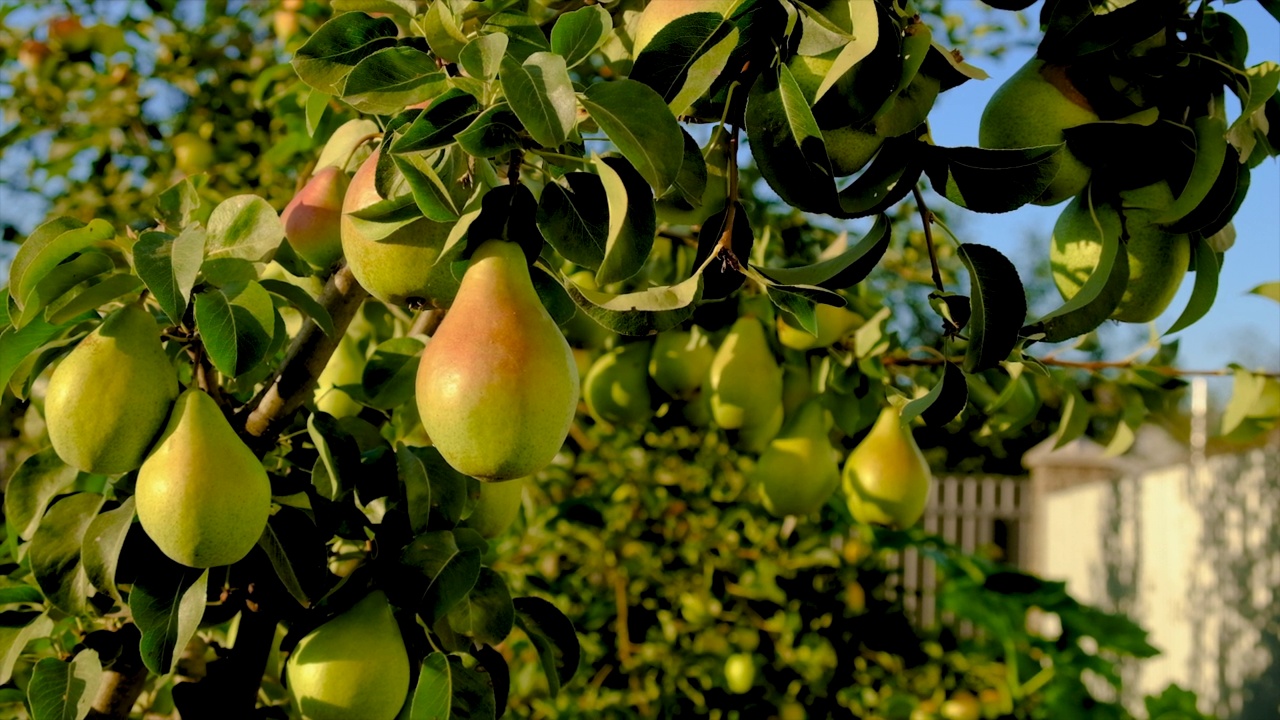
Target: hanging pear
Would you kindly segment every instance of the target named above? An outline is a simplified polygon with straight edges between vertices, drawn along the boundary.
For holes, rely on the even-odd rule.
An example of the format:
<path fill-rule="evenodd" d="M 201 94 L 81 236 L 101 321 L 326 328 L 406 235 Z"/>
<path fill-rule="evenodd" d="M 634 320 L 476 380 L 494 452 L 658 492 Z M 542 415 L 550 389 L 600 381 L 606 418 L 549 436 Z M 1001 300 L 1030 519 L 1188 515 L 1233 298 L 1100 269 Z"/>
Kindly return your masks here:
<path fill-rule="evenodd" d="M 280 214 L 286 239 L 297 254 L 317 268 L 328 268 L 341 257 L 342 249 L 340 226 L 343 200 L 347 190 L 348 183 L 346 175 L 337 166 L 326 166 L 316 172 L 298 192 Z"/>
<path fill-rule="evenodd" d="M 816 397 L 804 403 L 780 434 L 771 441 L 760 457 L 752 474 L 753 479 L 761 485 L 762 498 L 766 509 L 777 517 L 809 515 L 819 510 L 839 484 L 839 468 L 828 435 L 825 409 Z"/>
<path fill-rule="evenodd" d="M 57 455 L 69 465 L 86 472 L 114 475 L 138 468 L 163 427 L 178 392 L 177 373 L 165 353 L 155 319 L 139 304 L 130 304 L 114 312 L 61 361 L 49 380 L 45 402 L 45 416 L 50 440 Z"/>
<path fill-rule="evenodd" d="M 516 479 L 508 481 L 495 483 L 480 483 L 480 494 L 472 512 L 465 521 L 465 525 L 473 529 L 486 539 L 492 539 L 506 532 L 518 516 L 521 504 L 524 479 Z"/>
<path fill-rule="evenodd" d="M 316 408 L 337 418 L 350 417 L 359 414 L 363 406 L 337 386 L 357 385 L 361 383 L 365 360 L 353 336 L 349 333 L 341 338 L 338 345 L 326 366 L 317 379 L 317 385 L 314 395 Z"/>
<path fill-rule="evenodd" d="M 815 318 L 818 334 L 814 335 L 790 322 L 781 315 L 776 320 L 779 342 L 785 347 L 798 350 L 806 350 L 829 347 L 849 334 L 865 323 L 865 317 L 845 307 L 837 307 L 819 303 L 815 307 Z"/>
<path fill-rule="evenodd" d="M 574 417 L 579 397 L 579 376 L 570 346 L 533 289 L 527 258 L 519 245 L 491 239 L 475 250 L 454 302 L 422 355 L 416 382 L 416 399 L 424 429 L 446 461 L 459 472 L 484 480 L 505 480 L 532 474 L 550 462 L 562 446 Z"/>
<path fill-rule="evenodd" d="M 594 362 L 585 376 L 583 394 L 589 413 L 598 421 L 613 425 L 630 425 L 643 423 L 653 415 L 647 368 L 649 362 L 651 345 L 647 342 L 633 342 L 618 347 L 603 355 Z"/>
<path fill-rule="evenodd" d="M 206 392 L 193 387 L 178 397 L 165 432 L 140 469 L 136 484 L 136 504 L 139 520 L 146 533 L 166 555 L 178 563 L 197 568 L 230 565 L 242 559 L 254 547 L 265 528 L 271 507 L 271 485 L 261 462 L 238 437 L 214 400 Z"/>
<path fill-rule="evenodd" d="M 760 451 L 781 427 L 783 418 L 782 389 L 782 373 L 768 345 L 761 322 L 753 316 L 743 316 L 736 321 L 715 355 L 710 369 L 711 409 L 714 422 L 724 430 L 739 430 L 739 444 L 747 450 Z"/>
<path fill-rule="evenodd" d="M 903 426 L 898 410 L 891 406 L 885 406 L 870 432 L 850 454 L 843 469 L 843 484 L 851 514 L 859 522 L 908 528 L 918 522 L 924 512 L 932 480 L 930 469 L 909 429 Z"/>
<path fill-rule="evenodd" d="M 410 671 L 407 651 L 399 628 L 385 594 L 375 590 L 345 612 L 330 620 L 304 637 L 290 655 L 286 665 L 286 673 L 289 689 L 304 720 L 395 720 L 409 693 Z"/>
<path fill-rule="evenodd" d="M 703 330 L 696 326 L 690 331 L 670 331 L 659 334 L 655 340 L 649 363 L 649 374 L 660 388 L 673 397 L 685 399 L 691 398 L 703 384 L 716 353 Z"/>

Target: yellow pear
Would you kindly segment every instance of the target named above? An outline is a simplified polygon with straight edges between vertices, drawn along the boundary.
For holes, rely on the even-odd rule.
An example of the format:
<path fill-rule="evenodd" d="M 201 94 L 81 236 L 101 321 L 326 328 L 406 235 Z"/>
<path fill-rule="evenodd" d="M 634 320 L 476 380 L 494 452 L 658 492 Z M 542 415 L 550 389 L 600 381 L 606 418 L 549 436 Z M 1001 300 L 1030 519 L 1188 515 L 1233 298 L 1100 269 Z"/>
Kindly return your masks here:
<path fill-rule="evenodd" d="M 290 655 L 286 665 L 286 673 L 289 689 L 304 720 L 395 720 L 409 693 L 410 671 L 407 651 L 399 628 L 385 594 L 375 590 L 348 610 L 325 623 L 304 637 Z"/>
<path fill-rule="evenodd" d="M 459 286 L 449 267 L 464 247 L 459 242 L 445 258 L 439 257 L 453 225 L 420 218 L 380 239 L 369 236 L 352 214 L 384 200 L 375 187 L 375 175 L 379 151 L 375 151 L 360 167 L 352 178 L 344 197 L 340 227 L 342 251 L 356 280 L 375 298 L 392 305 L 416 304 L 447 308 Z"/>
<path fill-rule="evenodd" d="M 348 184 L 346 175 L 337 166 L 327 166 L 318 170 L 298 192 L 280 214 L 286 238 L 298 255 L 317 268 L 328 268 L 342 256 L 340 224 L 343 203 Z"/>
<path fill-rule="evenodd" d="M 870 432 L 850 454 L 843 469 L 843 484 L 851 514 L 858 522 L 888 525 L 904 528 L 914 525 L 923 515 L 932 479 L 930 470 L 909 429 L 904 427 L 897 409 L 887 405 L 881 412 Z"/>
<path fill-rule="evenodd" d="M 424 428 L 445 460 L 459 472 L 484 480 L 505 480 L 532 474 L 550 462 L 561 447 L 571 425 L 579 398 L 579 377 L 570 346 L 534 291 L 525 252 L 515 243 L 491 240 L 476 248 L 452 306 L 422 355 L 416 382 L 416 399 Z"/>
<path fill-rule="evenodd" d="M 1064 299 L 1070 299 L 1078 292 L 1096 267 L 1101 255 L 1103 237 L 1119 237 L 1127 231 L 1126 249 L 1129 263 L 1129 282 L 1121 301 L 1111 317 L 1124 322 L 1142 323 L 1154 320 L 1169 306 L 1187 272 L 1191 253 L 1190 236 L 1166 232 L 1153 221 L 1173 199 L 1167 183 L 1161 182 L 1133 194 L 1127 194 L 1126 200 L 1138 203 L 1139 207 L 1127 207 L 1113 203 L 1095 203 L 1091 214 L 1087 195 L 1078 196 L 1063 210 L 1054 227 L 1050 250 L 1050 263 L 1055 283 Z"/>
<path fill-rule="evenodd" d="M 238 437 L 213 399 L 203 391 L 192 387 L 178 397 L 163 436 L 142 465 L 136 481 L 136 504 L 139 520 L 146 533 L 167 556 L 179 563 L 195 568 L 229 565 L 242 559 L 253 548 L 265 529 L 271 506 L 271 486 L 260 460 Z"/>
<path fill-rule="evenodd" d="M 692 397 L 703 384 L 716 353 L 702 329 L 695 326 L 691 331 L 672 330 L 659 334 L 655 340 L 649 363 L 649 374 L 660 388 L 671 396 L 684 399 Z"/>
<path fill-rule="evenodd" d="M 780 344 L 791 349 L 804 350 L 829 347 L 862 325 L 866 321 L 863 316 L 846 308 L 822 304 L 816 304 L 815 309 L 815 316 L 818 332 L 816 336 L 793 324 L 794 320 L 780 314 L 776 320 Z"/>
<path fill-rule="evenodd" d="M 756 671 L 753 655 L 746 653 L 735 653 L 726 659 L 724 670 L 726 684 L 731 692 L 735 694 L 744 694 L 750 691 L 754 683 Z"/>
<path fill-rule="evenodd" d="M 651 345 L 647 342 L 634 342 L 622 345 L 599 357 L 592 365 L 584 378 L 583 395 L 589 412 L 596 420 L 613 425 L 638 424 L 646 421 L 653 415 L 647 368 L 649 362 Z"/>
<path fill-rule="evenodd" d="M 466 526 L 476 530 L 483 538 L 494 538 L 506 532 L 519 514 L 521 504 L 524 479 L 517 479 L 508 481 L 493 483 L 480 483 L 480 494 L 472 512 L 465 522 Z"/>
<path fill-rule="evenodd" d="M 778 517 L 790 515 L 808 515 L 819 510 L 838 485 L 840 472 L 828 435 L 825 409 L 817 398 L 806 401 L 778 435 L 769 442 L 752 473 L 752 478 L 761 485 L 761 493 L 765 508 Z"/>
<path fill-rule="evenodd" d="M 995 92 L 984 109 L 979 128 L 979 145 L 984 148 L 1001 149 L 1025 148 L 1058 144 L 1065 141 L 1064 130 L 1100 120 L 1087 99 L 1072 85 L 1063 66 L 1049 65 L 1038 59 L 1031 59 Z M 1080 193 L 1089 179 L 1092 170 L 1064 147 L 1059 154 L 1057 175 L 1035 203 L 1041 205 L 1054 205 Z"/>
<path fill-rule="evenodd" d="M 142 306 L 133 303 L 114 312 L 66 356 L 51 375 L 46 394 L 45 407 L 46 424 L 53 448 L 64 462 L 82 471 L 112 475 L 138 468 L 165 424 L 178 390 L 176 371 L 165 353 L 156 321 Z"/>
<path fill-rule="evenodd" d="M 326 366 L 317 379 L 317 386 L 314 395 L 317 409 L 339 418 L 355 416 L 361 412 L 363 406 L 336 386 L 360 384 L 365 363 L 365 359 L 352 335 L 346 334 L 340 340 L 338 345 Z"/>
<path fill-rule="evenodd" d="M 781 428 L 783 417 L 782 390 L 782 373 L 767 342 L 761 322 L 753 316 L 743 316 L 736 321 L 715 355 L 710 369 L 711 407 L 713 420 L 724 430 L 739 430 L 739 444 L 748 450 L 759 451 Z"/>

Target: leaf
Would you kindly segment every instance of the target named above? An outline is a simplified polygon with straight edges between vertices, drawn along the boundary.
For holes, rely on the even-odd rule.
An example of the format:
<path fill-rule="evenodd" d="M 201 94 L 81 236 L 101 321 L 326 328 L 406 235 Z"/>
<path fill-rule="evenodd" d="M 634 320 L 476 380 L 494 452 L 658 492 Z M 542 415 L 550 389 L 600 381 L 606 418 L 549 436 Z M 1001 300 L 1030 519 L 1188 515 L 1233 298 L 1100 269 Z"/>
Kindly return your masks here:
<path fill-rule="evenodd" d="M 1280 280 L 1260 284 L 1249 291 L 1249 294 L 1257 295 L 1261 297 L 1268 298 L 1280 303 Z"/>
<path fill-rule="evenodd" d="M 451 528 L 456 527 L 461 520 L 467 499 L 467 491 L 468 477 L 454 470 L 433 447 L 412 447 L 408 449 L 422 461 L 430 486 L 430 499 L 432 515 L 428 525 L 433 526 L 439 525 Z"/>
<path fill-rule="evenodd" d="M 504 34 L 508 37 L 507 55 L 514 58 L 519 62 L 524 62 L 538 52 L 549 51 L 550 47 L 545 32 L 538 22 L 524 12 L 510 11 L 501 11 L 490 16 L 483 27 L 483 32 Z"/>
<path fill-rule="evenodd" d="M 53 268 L 35 287 L 22 308 L 21 317 L 11 318 L 13 327 L 20 328 L 40 315 L 46 306 L 60 298 L 81 283 L 113 270 L 114 265 L 107 255 L 97 252 L 86 252 Z"/>
<path fill-rule="evenodd" d="M 481 552 L 477 549 L 460 549 L 452 531 L 444 530 L 424 533 L 416 537 L 402 552 L 400 558 L 402 564 L 421 573 L 429 582 L 417 605 L 417 612 L 428 625 L 432 626 L 458 604 L 474 586 L 479 575 L 481 564 Z"/>
<path fill-rule="evenodd" d="M 627 279 L 636 274 L 643 266 L 652 248 L 657 227 L 656 213 L 652 190 L 634 168 L 622 158 L 596 158 L 593 162 L 599 174 L 607 198 L 609 225 L 604 255 L 595 278 L 598 287 Z"/>
<path fill-rule="evenodd" d="M 409 184 L 416 204 L 423 216 L 435 222 L 452 223 L 458 219 L 459 211 L 454 203 L 449 189 L 425 157 L 420 154 L 392 156 L 396 166 Z"/>
<path fill-rule="evenodd" d="M 468 75 L 479 80 L 490 81 L 496 77 L 500 69 L 501 61 L 505 54 L 509 41 L 506 35 L 499 33 L 492 33 L 474 38 L 467 43 L 460 52 L 459 62 Z"/>
<path fill-rule="evenodd" d="M 0 586 L 0 605 L 28 604 L 33 605 L 43 605 L 44 597 L 37 587 L 25 584 Z"/>
<path fill-rule="evenodd" d="M 86 225 L 72 218 L 55 218 L 36 228 L 17 250 L 9 267 L 9 287 L 11 296 L 20 309 L 24 307 L 28 297 L 44 277 L 67 258 L 96 244 L 114 238 L 115 232 L 111 224 L 97 218 Z"/>
<path fill-rule="evenodd" d="M 326 308 L 322 305 L 304 289 L 287 281 L 271 279 L 264 279 L 258 282 L 268 292 L 284 299 L 291 305 L 312 319 L 325 334 L 332 336 L 334 332 L 332 317 Z"/>
<path fill-rule="evenodd" d="M 284 237 L 283 226 L 277 213 L 263 198 L 253 195 L 245 194 L 231 197 L 223 201 L 215 208 L 208 221 L 205 248 L 207 258 L 233 257 L 258 262 L 268 258 L 279 246 Z"/>
<path fill-rule="evenodd" d="M 431 511 L 431 487 L 424 464 L 419 457 L 402 444 L 397 444 L 395 451 L 398 475 L 406 496 L 406 511 L 409 517 L 410 528 L 415 535 L 425 532 L 428 528 Z"/>
<path fill-rule="evenodd" d="M 134 268 L 172 323 L 177 326 L 182 323 L 190 295 L 203 262 L 206 232 L 198 226 L 187 227 L 176 237 L 160 232 L 144 232 L 133 247 Z"/>
<path fill-rule="evenodd" d="M 535 266 L 531 276 L 531 280 L 539 300 L 557 325 L 562 326 L 570 321 L 577 313 L 577 307 L 568 292 L 554 274 L 540 266 Z"/>
<path fill-rule="evenodd" d="M 834 211 L 837 205 L 834 180 L 824 141 L 810 106 L 786 65 L 779 65 L 776 71 L 765 71 L 753 83 L 749 92 L 744 121 L 750 146 L 758 168 L 771 189 L 785 202 L 804 211 L 827 213 Z"/>
<path fill-rule="evenodd" d="M 307 512 L 293 507 L 283 506 L 269 517 L 266 529 L 257 544 L 263 549 L 282 584 L 292 597 L 304 608 L 311 607 L 313 594 L 320 591 L 328 580 L 327 557 L 323 547 L 328 538 L 319 531 Z"/>
<path fill-rule="evenodd" d="M 157 216 L 163 223 L 166 228 L 185 228 L 196 225 L 203 225 L 207 220 L 213 208 L 213 204 L 198 191 L 207 184 L 208 176 L 202 174 L 183 178 L 165 190 L 157 197 L 156 208 Z"/>
<path fill-rule="evenodd" d="M 583 172 L 565 173 L 560 183 L 547 183 L 538 202 L 536 220 L 539 231 L 551 246 L 565 259 L 577 265 L 594 270 L 600 268 L 608 240 L 610 212 L 608 206 L 608 198 L 600 175 Z"/>
<path fill-rule="evenodd" d="M 708 180 L 708 167 L 701 148 L 693 137 L 682 127 L 681 129 L 684 143 L 682 165 L 672 189 L 677 192 L 680 198 L 692 207 L 701 207 Z M 670 199 L 672 194 L 669 190 L 664 199 Z M 715 134 L 709 142 L 715 142 Z"/>
<path fill-rule="evenodd" d="M 1240 97 L 1241 111 L 1227 132 L 1228 141 L 1238 150 L 1242 162 L 1247 161 L 1253 150 L 1256 140 L 1253 130 L 1260 117 L 1265 128 L 1266 119 L 1263 112 L 1265 103 L 1275 95 L 1280 84 L 1280 65 L 1273 61 L 1265 61 L 1243 71 L 1248 83 L 1237 86 L 1237 93 Z M 1244 88 L 1245 92 L 1241 93 L 1239 88 Z"/>
<path fill-rule="evenodd" d="M 694 305 L 701 297 L 702 275 L 698 273 L 688 279 L 672 286 L 660 286 L 630 293 L 614 294 L 583 288 L 570 281 L 565 284 L 570 296 L 581 310 L 600 325 L 619 334 L 634 336 L 646 336 L 674 328 L 693 315 Z"/>
<path fill-rule="evenodd" d="M 466 667 L 459 656 L 453 655 L 448 657 L 453 687 L 451 709 L 451 716 L 459 719 L 478 720 L 496 720 L 496 706 L 494 689 L 488 675 Z"/>
<path fill-rule="evenodd" d="M 501 575 L 488 567 L 481 567 L 475 585 L 467 595 L 449 614 L 449 624 L 454 631 L 474 638 L 477 642 L 496 646 L 506 638 L 513 626 L 514 620 L 514 606 L 507 586 Z"/>
<path fill-rule="evenodd" d="M 818 332 L 815 303 L 819 303 L 842 308 L 846 303 L 845 299 L 836 293 L 815 286 L 785 285 L 765 283 L 766 293 L 771 302 L 780 309 L 792 315 L 804 330 L 812 335 L 816 336 Z"/>
<path fill-rule="evenodd" d="M 61 301 L 47 308 L 46 316 L 53 325 L 63 325 L 71 322 L 82 315 L 118 298 L 132 293 L 143 287 L 143 282 L 136 276 L 130 273 L 116 273 L 74 295 L 65 296 Z"/>
<path fill-rule="evenodd" d="M 837 195 L 839 209 L 832 214 L 845 218 L 857 218 L 883 212 L 906 196 L 917 183 L 923 167 L 923 150 L 929 145 L 917 139 L 917 131 L 886 140 L 868 167 Z"/>
<path fill-rule="evenodd" d="M 1090 407 L 1077 386 L 1071 384 L 1065 400 L 1059 425 L 1055 433 L 1053 449 L 1057 449 L 1084 435 L 1089 423 L 1091 414 Z"/>
<path fill-rule="evenodd" d="M 422 31 L 430 48 L 433 53 L 449 62 L 457 62 L 463 49 L 467 43 L 467 36 L 460 30 L 458 20 L 450 3 L 446 2 L 431 3 L 422 21 Z"/>
<path fill-rule="evenodd" d="M 88 600 L 95 593 L 81 562 L 81 546 L 86 530 L 103 504 L 104 498 L 100 494 L 83 492 L 68 496 L 53 504 L 42 519 L 31 541 L 28 552 L 32 573 L 39 587 L 51 604 L 70 615 L 84 615 L 93 611 Z"/>
<path fill-rule="evenodd" d="M 1228 435 L 1238 428 L 1250 414 L 1258 398 L 1262 396 L 1265 388 L 1266 380 L 1265 376 L 1255 374 L 1238 366 L 1234 366 L 1233 385 L 1231 398 L 1223 412 L 1221 423 L 1221 435 Z"/>
<path fill-rule="evenodd" d="M 971 303 L 972 315 L 968 326 L 969 338 L 963 368 L 966 373 L 973 373 L 995 367 L 1009 356 L 1017 342 L 1026 314 L 1026 299 L 1021 281 L 1012 263 L 994 248 L 965 242 L 959 246 L 958 253 L 969 272 L 971 284 Z"/>
<path fill-rule="evenodd" d="M 625 157 L 653 188 L 656 194 L 660 194 L 676 182 L 684 154 L 684 139 L 679 125 L 663 99 L 647 85 L 631 79 L 599 83 L 589 86 L 581 102 L 591 117 Z"/>
<path fill-rule="evenodd" d="M 436 651 L 429 654 L 423 659 L 418 681 L 411 703 L 409 720 L 449 720 L 453 694 L 450 667 L 447 656 L 443 652 Z"/>
<path fill-rule="evenodd" d="M 842 48 L 815 93 L 814 103 L 818 102 L 835 84 L 838 80 L 871 54 L 876 47 L 879 40 L 879 20 L 875 3 L 870 0 L 850 0 L 849 5 L 849 13 L 854 35 L 853 39 Z"/>
<path fill-rule="evenodd" d="M 36 663 L 27 690 L 32 720 L 82 720 L 89 714 L 103 680 L 103 670 L 97 651 L 89 649 L 79 652 L 69 663 L 55 658 L 44 658 Z"/>
<path fill-rule="evenodd" d="M 1128 286 L 1130 275 L 1128 253 L 1123 251 L 1119 234 L 1107 232 L 1099 227 L 1100 249 L 1098 262 L 1090 276 L 1075 295 L 1060 307 L 1025 327 L 1022 333 L 1028 337 L 1044 336 L 1038 339 L 1051 343 L 1060 342 L 1091 332 L 1102 324 L 1118 307 Z"/>
<path fill-rule="evenodd" d="M 360 61 L 379 50 L 394 46 L 399 30 L 395 22 L 386 18 L 373 18 L 363 13 L 352 12 L 338 15 L 322 25 L 295 53 L 292 64 L 299 77 L 312 88 L 331 95 L 341 95 L 348 75 Z"/>
<path fill-rule="evenodd" d="M 219 371 L 230 378 L 240 375 L 251 369 L 265 357 L 274 333 L 276 311 L 267 291 L 258 283 L 251 282 L 218 289 L 210 289 L 196 295 L 195 312 L 196 325 L 210 360 Z"/>
<path fill-rule="evenodd" d="M 959 206 L 976 212 L 991 213 L 1009 212 L 1038 198 L 1050 184 L 1058 172 L 1065 145 L 1019 149 L 992 149 L 969 147 L 948 148 L 931 146 L 925 154 L 925 170 L 936 192 Z"/>
<path fill-rule="evenodd" d="M 604 42 L 613 26 L 613 21 L 607 10 L 596 5 L 584 7 L 561 15 L 557 18 L 550 35 L 550 48 L 552 52 L 563 57 L 568 67 L 573 67 L 585 60 Z"/>
<path fill-rule="evenodd" d="M 371 14 L 376 12 L 397 15 L 407 19 L 412 17 L 416 14 L 417 10 L 414 0 L 332 0 L 332 6 L 334 13 L 356 12 L 362 12 Z"/>
<path fill-rule="evenodd" d="M 4 621 L 0 626 L 0 684 L 8 684 L 12 677 L 14 668 L 22 652 L 29 643 L 35 640 L 49 637 L 54 631 L 54 621 L 46 614 L 28 614 L 6 613 L 0 616 Z M 31 621 L 13 626 L 10 621 L 18 618 Z"/>
<path fill-rule="evenodd" d="M 131 495 L 117 508 L 98 514 L 89 524 L 84 534 L 81 549 L 81 560 L 87 577 L 91 584 L 100 591 L 109 595 L 118 602 L 124 604 L 116 585 L 115 578 L 121 552 L 135 515 L 134 499 Z"/>
<path fill-rule="evenodd" d="M 534 140 L 544 147 L 553 148 L 563 144 L 576 123 L 577 102 L 564 58 L 547 52 L 535 52 L 522 64 L 509 55 L 502 59 L 499 80 L 508 104 Z"/>
<path fill-rule="evenodd" d="M 755 268 L 764 276 L 779 283 L 791 285 L 815 285 L 831 289 L 848 288 L 862 281 L 881 260 L 892 238 L 888 217 L 879 213 L 871 229 L 861 239 L 839 255 L 812 265 L 793 268 Z"/>
<path fill-rule="evenodd" d="M 389 339 L 378 345 L 364 367 L 361 382 L 364 395 L 363 402 L 371 407 L 383 410 L 390 410 L 412 399 L 414 395 L 414 385 L 420 358 L 425 345 L 422 341 L 411 337 Z"/>
<path fill-rule="evenodd" d="M 466 129 L 456 134 L 455 139 L 463 150 L 470 155 L 481 158 L 493 157 L 512 149 L 520 147 L 521 123 L 508 104 L 500 103 L 482 112 Z"/>
<path fill-rule="evenodd" d="M 31 540 L 50 502 L 55 496 L 69 492 L 74 485 L 78 471 L 64 463 L 52 448 L 47 448 L 26 458 L 9 479 L 4 494 L 4 516 L 9 526 L 24 540 Z"/>
<path fill-rule="evenodd" d="M 675 115 L 683 114 L 694 102 L 706 95 L 726 67 L 730 58 L 740 41 L 739 29 L 719 12 L 708 7 L 706 12 L 691 12 L 668 22 L 659 30 L 637 56 L 629 77 L 650 86 L 661 95 Z"/>
<path fill-rule="evenodd" d="M 146 667 L 158 676 L 172 672 L 183 649 L 195 634 L 205 609 L 208 577 L 208 570 L 184 567 L 170 559 L 148 540 L 139 544 L 137 563 L 138 574 L 133 583 L 129 598 L 129 606 L 134 622 L 142 633 L 138 649 Z"/>
<path fill-rule="evenodd" d="M 355 478 L 347 476 L 346 469 L 358 469 L 360 453 L 358 445 L 352 437 L 341 428 L 333 417 L 323 413 L 317 412 L 309 416 L 307 422 L 308 435 L 319 457 L 314 468 L 322 468 L 327 477 L 319 478 L 313 468 L 313 484 L 324 498 L 331 500 L 339 500 L 354 484 Z"/>
<path fill-rule="evenodd" d="M 571 679 L 576 672 L 580 661 L 580 645 L 572 623 L 551 603 L 536 597 L 522 597 L 513 599 L 516 615 L 515 622 L 526 634 L 537 650 L 548 682 L 550 694 L 555 697 L 561 687 Z"/>
<path fill-rule="evenodd" d="M 904 424 L 919 416 L 928 427 L 941 427 L 955 419 L 966 407 L 968 400 L 968 387 L 962 370 L 952 362 L 945 362 L 943 371 L 934 387 L 924 396 L 908 402 L 901 412 L 901 419 Z"/>
<path fill-rule="evenodd" d="M 390 151 L 395 154 L 421 152 L 446 146 L 454 142 L 454 135 L 462 131 L 478 117 L 481 108 L 474 96 L 457 89 L 450 89 L 433 100 L 430 106 L 421 112 L 405 131 L 391 143 Z"/>
<path fill-rule="evenodd" d="M 1164 334 L 1168 335 L 1177 332 L 1190 326 L 1205 316 L 1212 306 L 1217 294 L 1220 267 L 1217 255 L 1204 238 L 1198 238 L 1193 247 L 1195 272 L 1196 276 L 1194 286 L 1186 307 L 1174 323 Z"/>
<path fill-rule="evenodd" d="M 401 45 L 380 49 L 361 60 L 351 71 L 340 94 L 343 100 L 364 113 L 388 115 L 396 113 L 408 105 L 425 101 L 441 93 L 447 85 L 447 77 L 437 66 L 434 58 L 428 53 L 411 46 Z"/>
<path fill-rule="evenodd" d="M 314 137 L 317 129 L 332 96 L 317 90 L 312 90 L 307 98 L 305 106 L 305 125 L 308 135 Z"/>
<path fill-rule="evenodd" d="M 12 327 L 7 328 L 0 332 L 0 387 L 10 385 L 16 371 L 21 368 L 28 359 L 29 355 L 43 346 L 67 327 L 51 324 L 42 317 L 38 317 L 19 330 Z"/>

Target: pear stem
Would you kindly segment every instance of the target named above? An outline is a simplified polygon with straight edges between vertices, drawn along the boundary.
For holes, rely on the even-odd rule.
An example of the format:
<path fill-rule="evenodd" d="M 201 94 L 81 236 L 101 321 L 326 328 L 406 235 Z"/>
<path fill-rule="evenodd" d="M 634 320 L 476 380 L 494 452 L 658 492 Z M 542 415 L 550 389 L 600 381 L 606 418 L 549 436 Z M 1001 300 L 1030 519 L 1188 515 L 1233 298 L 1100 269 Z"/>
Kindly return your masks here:
<path fill-rule="evenodd" d="M 923 196 L 918 186 L 913 186 L 912 190 L 922 221 L 924 236 L 931 265 L 932 281 L 939 292 L 946 292 L 941 276 L 932 235 L 932 225 L 934 221 L 934 216 L 925 203 Z"/>

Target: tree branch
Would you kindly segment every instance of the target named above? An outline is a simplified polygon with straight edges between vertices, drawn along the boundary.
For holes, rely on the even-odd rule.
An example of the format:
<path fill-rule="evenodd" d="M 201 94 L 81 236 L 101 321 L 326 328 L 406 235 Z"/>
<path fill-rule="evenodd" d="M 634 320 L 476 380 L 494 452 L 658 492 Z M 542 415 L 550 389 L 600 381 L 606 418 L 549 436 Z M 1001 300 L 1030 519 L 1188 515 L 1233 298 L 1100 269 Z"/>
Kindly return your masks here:
<path fill-rule="evenodd" d="M 1189 369 L 1164 366 L 1149 366 L 1135 360 L 1111 361 L 1071 361 L 1050 357 L 1033 358 L 1043 364 L 1049 366 L 1096 371 L 1111 369 L 1140 369 L 1171 377 L 1188 376 L 1232 376 L 1235 371 L 1231 369 Z M 941 355 L 929 357 L 888 356 L 880 359 L 885 366 L 939 366 L 945 363 L 962 364 L 963 357 L 946 357 Z M 1254 375 L 1272 378 L 1280 378 L 1280 371 L 1254 371 Z"/>
<path fill-rule="evenodd" d="M 912 190 L 922 221 L 924 235 L 931 265 L 932 281 L 939 292 L 945 292 L 945 288 L 942 280 L 932 235 L 932 227 L 934 216 L 925 203 L 923 196 L 918 186 L 914 186 Z"/>

